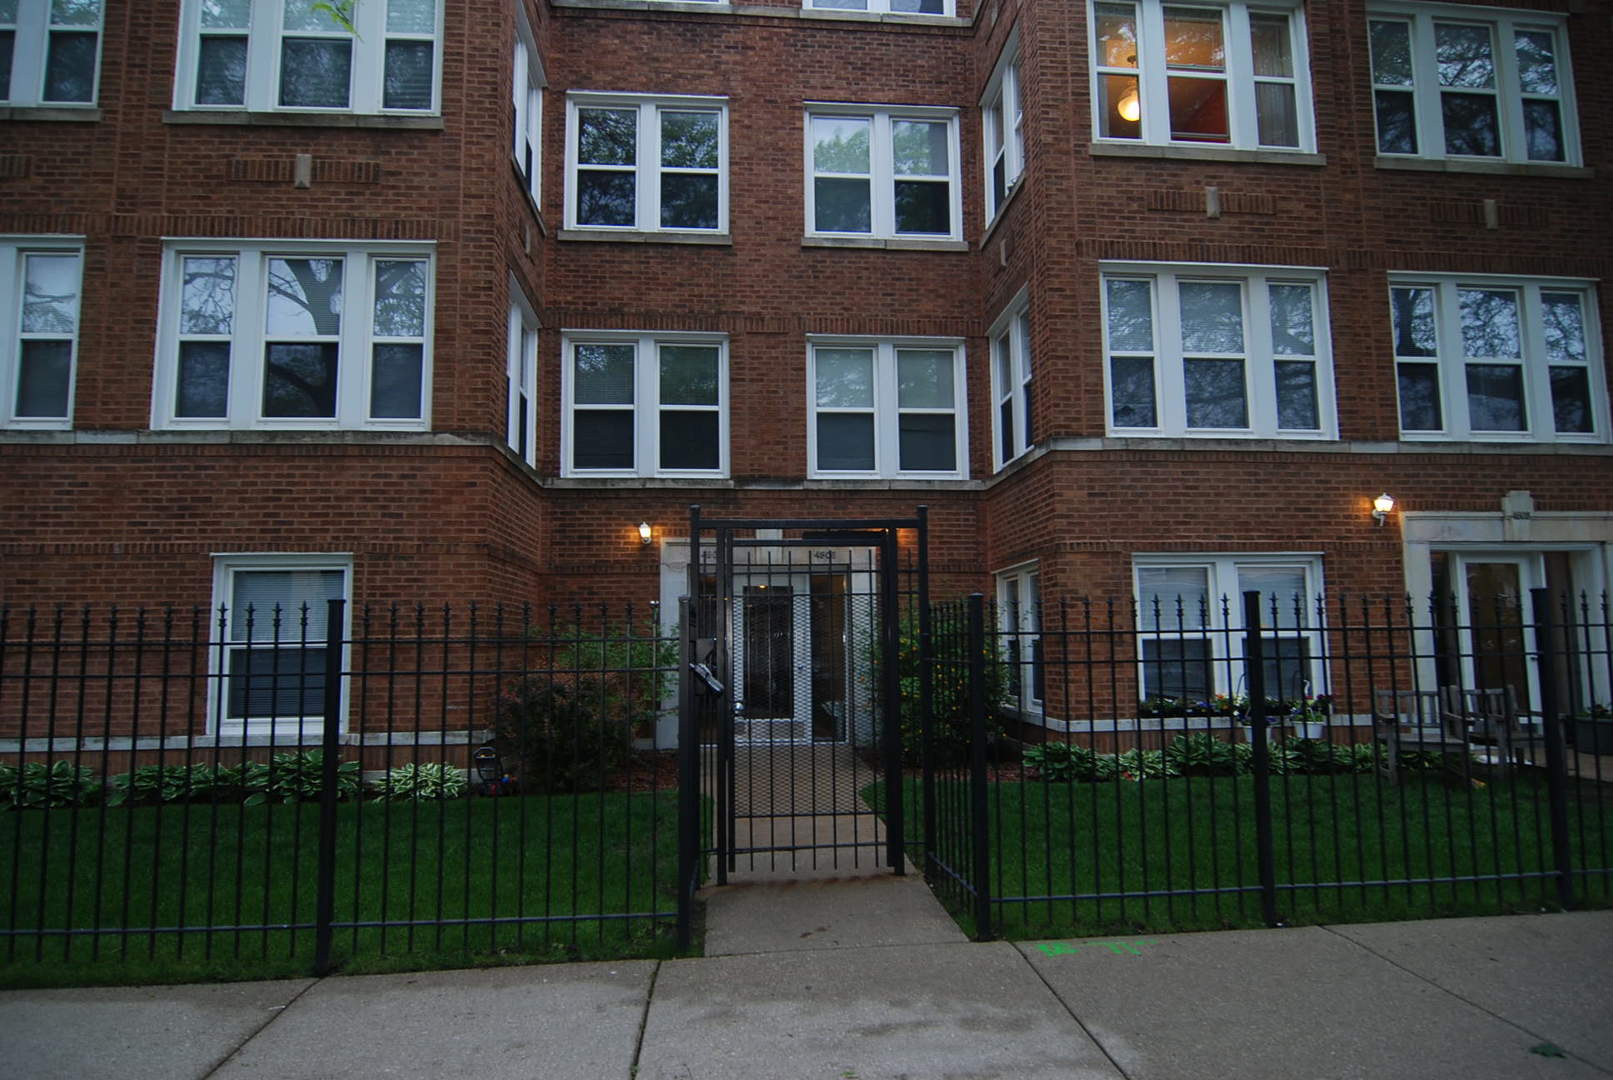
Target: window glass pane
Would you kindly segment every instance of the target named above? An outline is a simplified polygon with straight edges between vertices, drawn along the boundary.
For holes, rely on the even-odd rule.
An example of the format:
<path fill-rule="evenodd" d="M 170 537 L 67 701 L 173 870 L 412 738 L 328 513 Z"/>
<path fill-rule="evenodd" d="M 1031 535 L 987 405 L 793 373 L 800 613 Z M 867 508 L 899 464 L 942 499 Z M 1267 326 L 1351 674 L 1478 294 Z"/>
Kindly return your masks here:
<path fill-rule="evenodd" d="M 1552 32 L 1544 30 L 1518 30 L 1515 35 L 1515 42 L 1519 73 L 1520 87 L 1524 93 L 1556 95 L 1559 89 L 1554 53 L 1554 40 Z"/>
<path fill-rule="evenodd" d="M 13 54 L 15 46 L 15 31 L 10 29 L 0 30 L 0 100 L 9 100 Z"/>
<path fill-rule="evenodd" d="M 74 26 L 95 27 L 99 25 L 101 10 L 101 0 L 52 0 L 50 22 L 52 26 Z"/>
<path fill-rule="evenodd" d="M 1142 697 L 1147 698 L 1161 697 L 1194 702 L 1209 700 L 1212 695 L 1211 665 L 1208 641 L 1168 638 L 1142 641 L 1143 675 Z"/>
<path fill-rule="evenodd" d="M 266 348 L 266 359 L 263 415 L 267 417 L 310 418 L 334 418 L 336 414 L 336 397 L 339 347 L 335 342 L 302 344 L 269 344 Z"/>
<path fill-rule="evenodd" d="M 714 411 L 663 411 L 660 415 L 660 468 L 670 470 L 716 470 L 720 467 L 719 444 L 719 415 Z"/>
<path fill-rule="evenodd" d="M 1154 348 L 1151 315 L 1151 286 L 1150 282 L 1116 279 L 1106 279 L 1108 309 L 1108 328 L 1110 348 L 1115 351 L 1151 352 Z"/>
<path fill-rule="evenodd" d="M 814 170 L 821 173 L 866 174 L 870 172 L 870 142 L 871 120 L 864 118 L 832 117 L 814 117 L 812 121 L 814 144 Z"/>
<path fill-rule="evenodd" d="M 371 385 L 370 416 L 379 419 L 418 419 L 422 414 L 423 346 L 418 344 L 375 344 Z"/>
<path fill-rule="evenodd" d="M 338 259 L 293 259 L 271 258 L 268 263 L 266 330 L 270 337 L 338 335 L 340 331 L 342 308 L 342 261 Z"/>
<path fill-rule="evenodd" d="M 895 119 L 892 123 L 893 165 L 895 174 L 901 176 L 945 176 L 949 175 L 948 124 L 944 122 L 924 122 Z"/>
<path fill-rule="evenodd" d="M 1224 142 L 1229 140 L 1225 80 L 1217 79 L 1171 77 L 1168 86 L 1171 138 L 1179 141 Z"/>
<path fill-rule="evenodd" d="M 868 6 L 868 0 L 811 0 L 811 6 L 816 8 L 865 11 Z"/>
<path fill-rule="evenodd" d="M 581 169 L 578 174 L 578 223 L 587 225 L 633 226 L 636 219 L 636 185 L 635 174 L 631 172 L 603 172 Z"/>
<path fill-rule="evenodd" d="M 279 104 L 286 107 L 347 108 L 349 101 L 352 42 L 346 39 L 303 39 L 289 38 L 282 41 L 282 65 Z"/>
<path fill-rule="evenodd" d="M 897 13 L 917 13 L 935 15 L 943 14 L 944 10 L 942 0 L 890 0 L 890 11 Z"/>
<path fill-rule="evenodd" d="M 871 228 L 870 182 L 866 180 L 830 179 L 819 177 L 814 180 L 814 222 L 816 231 L 831 232 L 870 232 Z"/>
<path fill-rule="evenodd" d="M 956 452 L 954 434 L 954 420 L 951 415 L 902 413 L 899 419 L 899 468 L 903 471 L 952 471 L 956 469 Z"/>
<path fill-rule="evenodd" d="M 1464 355 L 1468 357 L 1521 357 L 1521 346 L 1517 294 L 1508 290 L 1460 289 L 1459 298 Z"/>
<path fill-rule="evenodd" d="M 1553 161 L 1565 161 L 1565 151 L 1558 102 L 1546 100 L 1525 100 L 1523 104 L 1527 155 L 1530 160 Z"/>
<path fill-rule="evenodd" d="M 21 317 L 21 329 L 25 333 L 73 334 L 77 326 L 79 306 L 79 257 L 75 254 L 49 255 L 34 254 L 26 256 L 25 287 Z"/>
<path fill-rule="evenodd" d="M 703 112 L 663 111 L 661 115 L 661 164 L 668 167 L 715 169 L 719 167 L 719 118 L 716 113 Z"/>
<path fill-rule="evenodd" d="M 248 39 L 241 37 L 207 36 L 200 38 L 195 103 L 202 105 L 239 105 L 244 103 Z"/>
<path fill-rule="evenodd" d="M 1291 84 L 1259 82 L 1255 84 L 1257 115 L 1258 139 L 1262 145 L 1295 147 L 1299 145 L 1297 112 L 1295 102 L 1295 89 Z"/>
<path fill-rule="evenodd" d="M 1156 427 L 1157 421 L 1153 361 L 1149 358 L 1116 357 L 1111 359 L 1111 380 L 1113 400 L 1113 424 L 1118 427 Z"/>
<path fill-rule="evenodd" d="M 1549 369 L 1552 392 L 1555 430 L 1564 433 L 1589 433 L 1595 431 L 1590 402 L 1588 369 L 1584 367 L 1560 367 L 1554 366 Z"/>
<path fill-rule="evenodd" d="M 21 343 L 15 415 L 22 418 L 65 418 L 67 414 L 72 365 L 72 343 L 67 341 L 26 340 Z"/>
<path fill-rule="evenodd" d="M 1392 319 L 1395 355 L 1406 357 L 1429 357 L 1437 355 L 1437 336 L 1433 290 L 1424 288 L 1396 288 L 1391 290 Z"/>
<path fill-rule="evenodd" d="M 1305 614 L 1308 601 L 1304 569 L 1300 567 L 1272 567 L 1238 566 L 1238 592 L 1257 591 L 1261 593 L 1261 616 L 1263 625 L 1287 628 L 1291 628 L 1305 625 Z"/>
<path fill-rule="evenodd" d="M 193 418 L 221 418 L 227 416 L 231 345 L 222 341 L 191 341 L 180 343 L 175 416 Z"/>
<path fill-rule="evenodd" d="M 383 100 L 383 108 L 426 110 L 431 109 L 433 90 L 434 42 L 404 40 L 386 42 Z"/>
<path fill-rule="evenodd" d="M 1498 123 L 1496 116 L 1496 100 L 1494 96 L 1457 93 L 1445 93 L 1440 96 L 1447 154 L 1472 156 L 1500 156 Z"/>
<path fill-rule="evenodd" d="M 1371 21 L 1369 25 L 1371 55 L 1374 81 L 1377 85 L 1409 87 L 1413 85 L 1413 66 L 1408 25 L 1400 22 Z"/>
<path fill-rule="evenodd" d="M 1310 687 L 1309 640 L 1302 638 L 1286 638 L 1262 637 L 1264 660 L 1262 665 L 1265 697 L 1286 702 L 1302 701 Z"/>
<path fill-rule="evenodd" d="M 339 4 L 330 0 L 284 0 L 283 29 L 289 31 L 315 31 L 334 32 L 351 31 L 336 16 Z"/>
<path fill-rule="evenodd" d="M 1405 431 L 1437 431 L 1443 429 L 1438 368 L 1431 364 L 1402 364 L 1397 365 L 1401 429 Z"/>
<path fill-rule="evenodd" d="M 394 33 L 433 34 L 436 26 L 435 0 L 387 0 L 387 32 Z"/>
<path fill-rule="evenodd" d="M 279 642 L 325 641 L 328 633 L 328 600 L 344 598 L 345 570 L 238 570 L 233 573 L 233 595 L 229 613 L 231 642 L 272 642 L 277 640 L 275 621 L 277 608 L 280 622 L 278 637 Z"/>
<path fill-rule="evenodd" d="M 1284 285 L 1274 284 L 1269 287 L 1273 352 L 1279 355 L 1314 356 L 1315 346 L 1311 287 L 1306 285 Z"/>
<path fill-rule="evenodd" d="M 1135 10 L 1132 4 L 1097 4 L 1096 9 L 1099 64 L 1106 67 L 1137 68 L 1136 22 Z"/>
<path fill-rule="evenodd" d="M 271 648 L 230 650 L 227 713 L 230 719 L 317 719 L 323 716 L 324 682 L 324 651 L 281 645 Z M 282 636 L 283 641 L 297 641 L 300 631 L 290 615 Z"/>
<path fill-rule="evenodd" d="M 579 108 L 578 113 L 578 162 L 584 164 L 630 165 L 636 164 L 636 150 L 638 109 Z"/>
<path fill-rule="evenodd" d="M 1179 286 L 1183 351 L 1190 353 L 1241 353 L 1243 349 L 1242 287 L 1236 283 L 1182 282 Z"/>
<path fill-rule="evenodd" d="M 1448 87 L 1477 88 L 1492 88 L 1495 84 L 1495 69 L 1492 52 L 1490 28 L 1482 26 L 1435 24 L 1436 59 L 1440 85 Z"/>
<path fill-rule="evenodd" d="M 1289 22 L 1287 16 L 1250 14 L 1251 41 L 1255 76 L 1292 77 L 1293 71 L 1290 50 Z"/>
<path fill-rule="evenodd" d="M 1014 416 L 1011 398 L 1000 402 L 998 409 L 1000 439 L 999 450 L 1000 459 L 1005 462 L 1015 457 L 1019 451 L 1019 444 L 1015 436 Z"/>
<path fill-rule="evenodd" d="M 700 345 L 685 346 L 661 345 L 659 351 L 660 375 L 660 400 L 662 404 L 703 405 L 716 406 L 719 400 L 719 350 L 716 346 Z"/>
<path fill-rule="evenodd" d="M 1208 570 L 1202 567 L 1148 567 L 1138 569 L 1138 600 L 1141 625 L 1146 630 L 1200 629 L 1209 626 L 1210 605 Z"/>
<path fill-rule="evenodd" d="M 605 469 L 628 470 L 634 468 L 633 413 L 627 410 L 599 411 L 578 409 L 573 416 L 573 466 L 579 469 Z"/>
<path fill-rule="evenodd" d="M 1523 431 L 1526 427 L 1523 400 L 1522 367 L 1515 365 L 1468 364 L 1466 370 L 1470 423 L 1473 429 L 1489 431 Z"/>
<path fill-rule="evenodd" d="M 13 24 L 17 21 L 18 11 L 18 0 L 0 0 L 0 23 Z"/>
<path fill-rule="evenodd" d="M 1138 78 L 1134 76 L 1104 74 L 1100 79 L 1102 128 L 1101 133 L 1105 137 L 1124 138 L 1139 138 L 1141 130 L 1141 107 Z"/>
<path fill-rule="evenodd" d="M 46 101 L 69 102 L 88 102 L 93 100 L 99 34 L 92 32 L 51 32 L 43 97 Z"/>
<path fill-rule="evenodd" d="M 248 27 L 250 20 L 251 0 L 202 0 L 200 7 L 200 25 L 204 28 L 219 28 L 244 29 Z"/>
<path fill-rule="evenodd" d="M 574 348 L 574 372 L 573 401 L 579 404 L 632 404 L 634 400 L 634 372 L 635 346 L 628 344 L 576 344 Z"/>
<path fill-rule="evenodd" d="M 406 261 L 378 260 L 375 265 L 374 334 L 379 337 L 423 337 L 425 333 L 426 289 L 426 262 L 416 260 Z"/>
<path fill-rule="evenodd" d="M 1586 362 L 1585 330 L 1580 294 L 1541 292 L 1541 303 L 1545 341 L 1548 359 L 1553 362 Z"/>
<path fill-rule="evenodd" d="M 1275 367 L 1279 428 L 1294 430 L 1314 430 L 1319 428 L 1316 385 L 1316 365 L 1309 361 L 1277 361 Z"/>
<path fill-rule="evenodd" d="M 1379 150 L 1384 153 L 1400 153 L 1411 154 L 1417 152 L 1416 124 L 1413 95 L 1409 93 L 1377 91 L 1375 97 Z"/>
<path fill-rule="evenodd" d="M 821 407 L 872 407 L 874 403 L 873 378 L 873 351 L 866 349 L 841 349 L 820 347 L 815 350 L 815 370 L 817 405 Z"/>
<path fill-rule="evenodd" d="M 949 350 L 929 350 L 897 349 L 898 408 L 954 408 L 953 376 L 954 354 Z"/>
<path fill-rule="evenodd" d="M 898 233 L 944 234 L 950 232 L 950 184 L 922 181 L 897 181 L 894 186 L 895 206 L 895 228 Z"/>
<path fill-rule="evenodd" d="M 1170 67 L 1207 71 L 1223 71 L 1225 67 L 1225 53 L 1222 32 L 1222 18 L 1220 12 L 1197 9 L 1166 7 L 1164 11 L 1164 22 L 1167 62 Z"/>
<path fill-rule="evenodd" d="M 1244 363 L 1240 360 L 1215 360 L 1191 359 L 1183 362 L 1188 426 L 1195 428 L 1244 428 L 1248 426 L 1247 406 L 1244 379 Z"/>
<path fill-rule="evenodd" d="M 668 173 L 661 177 L 661 226 L 665 228 L 688 229 L 715 229 L 719 226 L 718 209 L 719 182 L 716 174 L 700 174 Z"/>
<path fill-rule="evenodd" d="M 819 414 L 817 418 L 817 468 L 822 471 L 872 471 L 875 467 L 874 418 L 867 414 Z"/>

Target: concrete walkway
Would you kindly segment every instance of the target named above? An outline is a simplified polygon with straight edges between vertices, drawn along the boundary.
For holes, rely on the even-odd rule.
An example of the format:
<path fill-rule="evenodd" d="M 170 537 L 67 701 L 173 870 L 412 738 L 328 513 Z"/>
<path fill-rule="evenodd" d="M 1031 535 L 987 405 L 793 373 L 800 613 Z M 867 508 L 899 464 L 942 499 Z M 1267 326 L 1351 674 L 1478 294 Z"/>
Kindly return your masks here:
<path fill-rule="evenodd" d="M 730 919 L 715 896 L 708 957 L 218 985 L 0 992 L 0 1072 L 24 1079 L 472 1077 L 544 1080 L 875 1080 L 879 1078 L 1130 1078 L 1136 1080 L 1266 1077 L 1288 1080 L 1409 1077 L 1461 1080 L 1571 1080 L 1613 1077 L 1613 911 L 1031 943 L 968 943 L 924 906 L 916 880 L 876 878 L 733 887 Z M 770 909 L 773 927 L 765 932 L 756 915 Z"/>

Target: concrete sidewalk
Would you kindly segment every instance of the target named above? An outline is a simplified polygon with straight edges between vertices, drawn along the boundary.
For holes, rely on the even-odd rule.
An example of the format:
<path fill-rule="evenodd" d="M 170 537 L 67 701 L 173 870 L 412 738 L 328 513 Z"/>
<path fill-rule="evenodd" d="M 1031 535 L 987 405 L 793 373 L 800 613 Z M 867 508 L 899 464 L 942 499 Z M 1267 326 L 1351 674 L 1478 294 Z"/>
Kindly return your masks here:
<path fill-rule="evenodd" d="M 777 931 L 767 950 L 662 962 L 638 961 L 221 985 L 0 992 L 0 1072 L 17 1078 L 463 1077 L 550 1080 L 875 1080 L 879 1078 L 1373 1078 L 1409 1076 L 1466 1080 L 1613 1077 L 1613 911 L 1012 944 L 960 942 L 954 930 L 932 922 L 908 934 L 857 929 L 847 894 L 797 887 L 783 902 L 826 915 L 806 938 Z M 914 901 L 878 883 L 857 893 L 897 909 Z"/>

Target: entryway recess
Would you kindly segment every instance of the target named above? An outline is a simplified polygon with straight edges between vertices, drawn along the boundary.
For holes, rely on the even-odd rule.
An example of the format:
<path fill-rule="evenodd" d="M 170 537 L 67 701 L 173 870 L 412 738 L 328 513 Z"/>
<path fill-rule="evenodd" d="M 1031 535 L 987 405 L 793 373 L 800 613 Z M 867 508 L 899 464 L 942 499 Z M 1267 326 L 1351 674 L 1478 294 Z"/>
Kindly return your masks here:
<path fill-rule="evenodd" d="M 692 891 L 700 864 L 710 868 L 710 883 L 726 885 L 731 878 L 881 868 L 901 874 L 905 866 L 901 728 L 904 720 L 916 731 L 930 675 L 917 650 L 928 618 L 927 509 L 920 505 L 909 519 L 707 519 L 698 505 L 690 509 L 688 593 L 680 602 L 681 656 L 679 739 L 683 791 L 682 882 Z"/>

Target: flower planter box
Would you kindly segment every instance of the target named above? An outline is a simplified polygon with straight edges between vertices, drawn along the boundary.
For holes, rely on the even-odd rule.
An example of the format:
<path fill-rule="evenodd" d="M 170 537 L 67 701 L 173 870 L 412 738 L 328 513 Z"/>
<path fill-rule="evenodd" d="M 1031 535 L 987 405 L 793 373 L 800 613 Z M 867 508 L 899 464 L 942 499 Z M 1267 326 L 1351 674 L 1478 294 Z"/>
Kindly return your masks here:
<path fill-rule="evenodd" d="M 1574 720 L 1573 738 L 1575 749 L 1580 753 L 1603 755 L 1613 755 L 1613 719 L 1581 717 Z"/>

